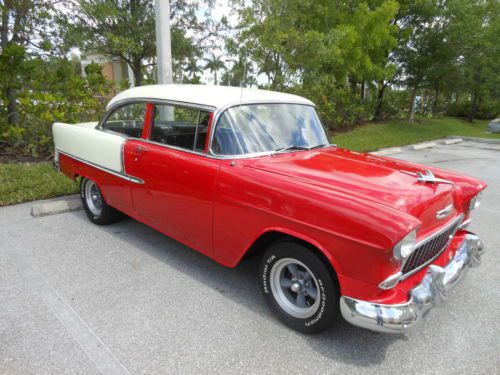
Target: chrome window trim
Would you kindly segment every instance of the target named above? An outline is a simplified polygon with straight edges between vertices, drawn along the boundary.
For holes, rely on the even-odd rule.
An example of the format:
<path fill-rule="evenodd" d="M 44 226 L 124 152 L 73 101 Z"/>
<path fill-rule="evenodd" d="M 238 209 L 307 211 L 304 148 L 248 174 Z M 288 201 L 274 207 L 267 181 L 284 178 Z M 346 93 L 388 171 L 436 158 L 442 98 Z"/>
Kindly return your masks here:
<path fill-rule="evenodd" d="M 110 132 L 124 136 L 126 138 L 131 138 L 121 133 L 118 133 L 101 128 L 104 123 L 114 110 L 126 105 L 133 104 L 138 104 L 142 103 L 147 104 L 160 104 L 193 109 L 201 110 L 211 112 L 213 112 L 217 109 L 214 107 L 192 103 L 182 102 L 167 100 L 142 97 L 140 98 L 134 98 L 124 99 L 117 102 L 113 104 L 113 106 L 108 108 L 103 116 L 96 126 L 98 130 Z"/>
<path fill-rule="evenodd" d="M 196 124 L 195 135 L 193 147 L 193 151 L 197 149 L 196 148 L 199 132 L 200 120 L 201 111 L 198 111 L 197 122 Z"/>
<path fill-rule="evenodd" d="M 213 158 L 206 154 L 202 151 L 198 151 L 179 147 L 177 146 L 169 145 L 147 139 L 137 138 L 129 138 L 132 140 L 137 140 L 150 144 L 161 146 L 165 148 L 171 149 L 173 150 L 182 151 L 188 153 L 206 157 L 211 158 Z"/>
<path fill-rule="evenodd" d="M 144 184 L 144 181 L 141 179 L 131 175 L 129 175 L 123 172 L 118 172 L 103 166 L 78 157 L 76 156 L 60 150 L 57 150 L 58 153 L 62 154 L 81 162 L 88 165 L 96 168 L 103 171 L 111 174 L 128 181 L 139 184 Z"/>
<path fill-rule="evenodd" d="M 449 222 L 443 227 L 438 230 L 415 245 L 415 249 L 429 242 L 443 233 L 455 225 L 456 225 L 455 231 L 450 235 L 452 239 L 461 225 L 460 224 L 464 217 L 464 214 L 462 213 Z M 409 272 L 401 276 L 400 281 L 405 279 L 417 272 L 426 266 L 431 263 L 436 259 L 446 250 L 449 245 L 450 241 L 449 240 L 447 244 L 433 257 L 423 264 Z M 402 271 L 406 262 L 410 258 L 408 257 L 401 265 L 400 271 Z"/>
<path fill-rule="evenodd" d="M 301 105 L 316 108 L 315 104 L 310 104 L 297 101 L 290 101 L 268 100 L 266 101 L 243 101 L 240 103 L 232 103 L 219 108 L 215 112 L 213 116 L 210 133 L 208 154 L 218 159 L 226 160 L 251 158 L 263 156 L 268 156 L 272 155 L 275 151 L 268 151 L 256 153 L 250 153 L 238 155 L 219 155 L 214 152 L 212 148 L 213 143 L 213 139 L 218 122 L 223 113 L 230 108 L 237 107 L 241 105 L 248 105 L 271 104 L 286 104 Z M 324 129 L 323 124 L 322 127 Z"/>
<path fill-rule="evenodd" d="M 105 113 L 101 119 L 96 126 L 95 129 L 98 130 L 110 133 L 117 135 L 119 135 L 125 138 L 129 138 L 128 136 L 122 133 L 117 132 L 110 130 L 102 128 L 104 124 L 111 115 L 117 110 L 128 105 L 135 104 L 146 104 L 149 102 L 146 102 L 138 100 L 123 100 L 118 103 L 106 111 Z M 143 121 L 143 123 L 145 119 L 144 117 Z"/>
<path fill-rule="evenodd" d="M 290 104 L 307 106 L 316 108 L 315 104 L 310 104 L 297 101 L 282 101 L 278 100 L 254 101 L 243 101 L 240 103 L 232 103 L 219 108 L 200 104 L 161 99 L 157 99 L 144 97 L 138 98 L 130 98 L 118 101 L 108 108 L 106 112 L 95 128 L 97 130 L 117 135 L 122 137 L 127 140 L 138 140 L 176 150 L 207 157 L 207 158 L 223 160 L 242 159 L 252 158 L 273 155 L 274 151 L 270 151 L 237 155 L 218 155 L 212 151 L 212 146 L 214 133 L 220 116 L 228 109 L 242 105 L 275 104 Z M 161 104 L 196 109 L 202 111 L 213 112 L 212 123 L 210 127 L 209 142 L 208 152 L 191 150 L 170 145 L 163 144 L 146 139 L 127 136 L 127 135 L 108 130 L 102 128 L 103 124 L 114 110 L 122 106 L 135 103 L 156 104 Z M 122 167 L 125 168 L 125 162 Z M 320 119 L 323 129 L 324 127 Z M 330 144 L 329 146 L 336 146 Z"/>
<path fill-rule="evenodd" d="M 170 105 L 174 107 L 178 107 L 192 109 L 198 111 L 197 124 L 196 123 L 195 137 L 192 149 L 189 149 L 171 145 L 142 138 L 128 137 L 131 139 L 138 139 L 144 141 L 148 143 L 154 144 L 181 151 L 185 151 L 199 155 L 206 155 L 204 151 L 195 150 L 196 143 L 198 135 L 200 116 L 201 112 L 210 113 L 214 111 L 202 108 L 182 106 L 151 101 L 147 103 L 165 105 Z M 154 125 L 154 112 L 151 119 L 150 128 L 152 129 Z"/>

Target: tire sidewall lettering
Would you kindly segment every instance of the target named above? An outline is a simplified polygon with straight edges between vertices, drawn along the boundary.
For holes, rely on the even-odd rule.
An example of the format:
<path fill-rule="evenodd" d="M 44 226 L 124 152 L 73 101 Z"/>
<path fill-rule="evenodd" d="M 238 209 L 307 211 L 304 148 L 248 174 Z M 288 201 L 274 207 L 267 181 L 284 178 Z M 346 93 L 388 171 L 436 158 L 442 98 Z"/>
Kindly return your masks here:
<path fill-rule="evenodd" d="M 268 276 L 270 271 L 272 267 L 272 263 L 275 261 L 276 257 L 274 254 L 267 259 L 265 264 L 264 267 L 262 275 L 263 289 L 264 293 L 269 294 L 270 294 L 270 289 L 268 283 Z"/>
<path fill-rule="evenodd" d="M 314 318 L 310 320 L 305 322 L 304 324 L 307 328 L 319 322 L 321 319 L 325 311 L 326 307 L 326 293 L 325 289 L 324 284 L 321 279 L 317 279 L 319 285 L 321 302 L 318 311 L 314 316 Z"/>

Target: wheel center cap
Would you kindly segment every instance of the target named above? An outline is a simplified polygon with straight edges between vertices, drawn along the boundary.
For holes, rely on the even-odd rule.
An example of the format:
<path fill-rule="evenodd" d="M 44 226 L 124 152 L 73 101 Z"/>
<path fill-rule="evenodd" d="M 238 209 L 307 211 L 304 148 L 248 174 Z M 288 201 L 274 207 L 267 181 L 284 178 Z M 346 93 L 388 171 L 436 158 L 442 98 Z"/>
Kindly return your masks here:
<path fill-rule="evenodd" d="M 293 292 L 297 293 L 301 290 L 301 286 L 299 282 L 293 282 L 291 286 L 292 293 Z"/>

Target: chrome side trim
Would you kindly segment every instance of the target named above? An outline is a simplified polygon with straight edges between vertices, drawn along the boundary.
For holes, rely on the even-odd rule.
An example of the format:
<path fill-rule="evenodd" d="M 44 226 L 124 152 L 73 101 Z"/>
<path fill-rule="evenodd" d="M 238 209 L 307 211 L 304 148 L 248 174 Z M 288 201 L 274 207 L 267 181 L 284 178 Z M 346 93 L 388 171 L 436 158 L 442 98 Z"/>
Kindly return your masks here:
<path fill-rule="evenodd" d="M 436 219 L 441 220 L 445 218 L 450 215 L 453 209 L 453 204 L 451 204 L 449 205 L 443 209 L 436 212 Z"/>
<path fill-rule="evenodd" d="M 437 237 L 455 225 L 463 220 L 465 214 L 461 214 L 458 216 L 436 232 L 435 232 L 430 236 L 419 242 L 415 245 L 415 249 L 416 249 Z M 400 280 L 403 280 L 407 278 L 429 264 L 442 254 L 444 250 L 448 247 L 451 240 L 459 228 L 460 224 L 458 224 L 454 231 L 450 236 L 448 243 L 432 258 L 423 264 L 409 272 L 406 273 L 401 276 Z M 408 256 L 401 265 L 401 270 L 403 270 L 405 263 L 409 258 Z"/>
<path fill-rule="evenodd" d="M 472 220 L 470 218 L 466 220 L 460 224 L 459 229 L 466 229 L 470 224 Z"/>
<path fill-rule="evenodd" d="M 58 150 L 57 151 L 61 154 L 63 154 L 67 156 L 83 163 L 98 169 L 111 174 L 115 176 L 137 184 L 144 184 L 144 181 L 142 179 L 120 172 L 115 171 L 97 164 L 78 157 L 74 155 Z"/>
<path fill-rule="evenodd" d="M 56 149 L 54 152 L 54 156 L 53 165 L 54 169 L 58 172 L 60 172 L 59 157 L 59 151 Z"/>
<path fill-rule="evenodd" d="M 391 289 L 397 285 L 401 279 L 402 273 L 401 271 L 398 272 L 394 274 L 393 274 L 380 283 L 378 286 L 380 289 L 387 290 Z"/>
<path fill-rule="evenodd" d="M 349 323 L 370 330 L 387 333 L 405 333 L 415 328 L 422 322 L 422 318 L 433 308 L 446 300 L 448 291 L 452 288 L 463 278 L 470 268 L 477 267 L 481 262 L 481 257 L 484 252 L 484 247 L 480 239 L 476 235 L 468 233 L 452 260 L 444 267 L 433 265 L 429 268 L 426 275 L 418 285 L 411 290 L 409 301 L 401 304 L 379 304 L 344 296 L 340 297 L 340 307 L 342 315 Z"/>

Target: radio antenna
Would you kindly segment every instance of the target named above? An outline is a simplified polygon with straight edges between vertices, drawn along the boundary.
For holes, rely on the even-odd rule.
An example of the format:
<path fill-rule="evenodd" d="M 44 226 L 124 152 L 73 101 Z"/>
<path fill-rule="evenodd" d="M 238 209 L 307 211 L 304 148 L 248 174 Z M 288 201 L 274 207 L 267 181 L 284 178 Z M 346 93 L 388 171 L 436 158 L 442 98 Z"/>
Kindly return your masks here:
<path fill-rule="evenodd" d="M 240 82 L 240 93 L 239 114 L 241 119 L 243 116 L 242 109 L 242 105 L 243 91 L 245 84 L 246 80 L 247 68 L 247 62 L 246 64 L 247 56 L 246 52 L 245 50 L 243 61 L 242 60 L 243 66 L 243 76 L 241 81 Z M 237 142 L 236 133 L 233 127 L 234 141 L 233 154 L 233 158 L 230 165 L 235 167 L 236 151 L 236 146 Z"/>

